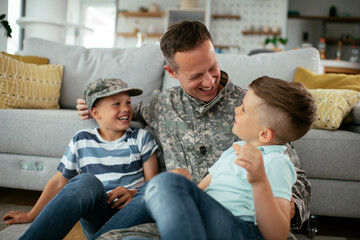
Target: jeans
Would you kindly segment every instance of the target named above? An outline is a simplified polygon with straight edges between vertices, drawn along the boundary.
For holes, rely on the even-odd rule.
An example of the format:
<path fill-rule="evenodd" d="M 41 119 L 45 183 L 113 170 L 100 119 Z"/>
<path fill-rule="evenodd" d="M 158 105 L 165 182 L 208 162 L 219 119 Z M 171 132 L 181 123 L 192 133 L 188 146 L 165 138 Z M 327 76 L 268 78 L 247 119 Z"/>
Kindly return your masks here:
<path fill-rule="evenodd" d="M 89 238 L 99 230 L 107 220 L 117 212 L 117 209 L 112 209 L 110 205 L 107 204 L 107 195 L 100 180 L 93 175 L 84 173 L 77 176 L 70 180 L 66 186 L 47 204 L 28 229 L 20 239 L 63 239 L 76 223 L 80 220 L 82 228 L 86 237 Z"/>
<path fill-rule="evenodd" d="M 152 223 L 154 222 L 148 213 L 146 209 L 144 198 L 145 190 L 148 183 L 147 181 L 143 186 L 140 187 L 135 195 L 131 201 L 119 211 L 111 217 L 109 221 L 107 221 L 103 227 L 91 238 L 96 239 L 102 235 L 102 234 L 112 230 L 132 227 L 138 225 L 146 223 Z"/>
<path fill-rule="evenodd" d="M 149 214 L 156 222 L 162 239 L 197 239 L 263 239 L 262 235 L 254 223 L 245 221 L 235 216 L 227 209 L 222 205 L 196 186 L 195 184 L 184 177 L 177 174 L 169 173 L 164 173 L 156 176 L 148 183 L 145 194 L 145 203 Z"/>

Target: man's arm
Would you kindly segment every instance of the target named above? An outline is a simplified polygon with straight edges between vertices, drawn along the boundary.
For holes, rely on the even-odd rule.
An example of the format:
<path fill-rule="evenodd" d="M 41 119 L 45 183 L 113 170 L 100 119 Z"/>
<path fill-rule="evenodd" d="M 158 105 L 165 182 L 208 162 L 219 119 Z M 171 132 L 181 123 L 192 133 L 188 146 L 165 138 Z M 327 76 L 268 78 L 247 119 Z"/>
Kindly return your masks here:
<path fill-rule="evenodd" d="M 307 180 L 306 176 L 306 172 L 300 168 L 300 162 L 297 154 L 295 150 L 291 144 L 287 144 L 287 154 L 289 155 L 290 159 L 294 166 L 297 174 L 297 179 L 292 189 L 292 196 L 294 200 L 295 210 L 295 216 L 291 220 L 291 228 L 296 229 L 300 229 L 303 223 L 308 219 L 310 214 L 311 194 L 311 183 Z"/>

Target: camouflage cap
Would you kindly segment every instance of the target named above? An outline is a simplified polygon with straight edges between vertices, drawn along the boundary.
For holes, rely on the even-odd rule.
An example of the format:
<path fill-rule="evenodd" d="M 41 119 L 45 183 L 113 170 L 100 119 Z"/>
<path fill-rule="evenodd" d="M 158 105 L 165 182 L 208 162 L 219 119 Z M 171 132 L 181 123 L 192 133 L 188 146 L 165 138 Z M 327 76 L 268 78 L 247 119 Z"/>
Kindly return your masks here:
<path fill-rule="evenodd" d="M 83 97 L 86 102 L 88 108 L 90 111 L 94 103 L 97 99 L 113 95 L 124 92 L 128 92 L 130 96 L 137 96 L 142 94 L 144 92 L 140 89 L 136 88 L 129 88 L 127 84 L 127 83 L 120 79 L 114 78 L 106 79 L 108 78 L 101 78 L 91 83 L 84 89 L 83 96 Z"/>

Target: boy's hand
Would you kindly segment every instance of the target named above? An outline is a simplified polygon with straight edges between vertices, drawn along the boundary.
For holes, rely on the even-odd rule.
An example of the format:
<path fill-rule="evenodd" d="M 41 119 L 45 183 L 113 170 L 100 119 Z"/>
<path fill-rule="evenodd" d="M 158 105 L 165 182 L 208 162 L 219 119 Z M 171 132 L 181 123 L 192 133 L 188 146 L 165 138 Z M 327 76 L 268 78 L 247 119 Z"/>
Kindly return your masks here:
<path fill-rule="evenodd" d="M 16 211 L 11 211 L 9 212 L 3 216 L 2 220 L 5 221 L 5 224 L 9 225 L 23 223 L 28 223 L 33 221 L 33 220 L 28 212 Z"/>
<path fill-rule="evenodd" d="M 237 158 L 234 163 L 246 169 L 248 173 L 247 178 L 250 184 L 254 184 L 262 181 L 266 177 L 261 150 L 249 144 L 246 144 L 240 147 L 238 144 L 234 144 L 233 147 L 237 156 Z"/>
<path fill-rule="evenodd" d="M 91 115 L 87 107 L 86 103 L 84 99 L 79 99 L 81 98 L 77 99 L 77 103 L 76 108 L 78 110 L 78 114 L 81 118 L 83 120 L 92 118 L 91 117 Z"/>
<path fill-rule="evenodd" d="M 122 208 L 131 201 L 134 195 L 136 194 L 137 190 L 130 190 L 121 186 L 120 186 L 108 193 L 108 199 L 107 203 L 112 206 L 113 209 L 117 208 L 120 209 Z M 116 199 L 117 199 L 115 202 L 113 201 Z"/>

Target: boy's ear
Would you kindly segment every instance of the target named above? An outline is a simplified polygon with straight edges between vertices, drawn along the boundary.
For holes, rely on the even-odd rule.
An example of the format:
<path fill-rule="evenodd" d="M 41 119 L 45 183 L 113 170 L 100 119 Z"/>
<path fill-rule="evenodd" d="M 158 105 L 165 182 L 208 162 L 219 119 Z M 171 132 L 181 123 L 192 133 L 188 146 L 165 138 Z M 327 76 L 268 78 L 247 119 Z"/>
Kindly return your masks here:
<path fill-rule="evenodd" d="M 171 77 L 176 79 L 176 74 L 174 70 L 169 67 L 171 66 L 165 65 L 164 64 L 164 69 L 168 72 Z"/>
<path fill-rule="evenodd" d="M 99 119 L 100 117 L 100 116 L 96 107 L 92 107 L 90 112 L 91 112 L 92 117 L 95 119 Z"/>
<path fill-rule="evenodd" d="M 263 128 L 265 129 L 262 129 L 259 135 L 259 141 L 263 143 L 268 143 L 273 140 L 274 136 L 274 131 L 268 128 Z"/>

